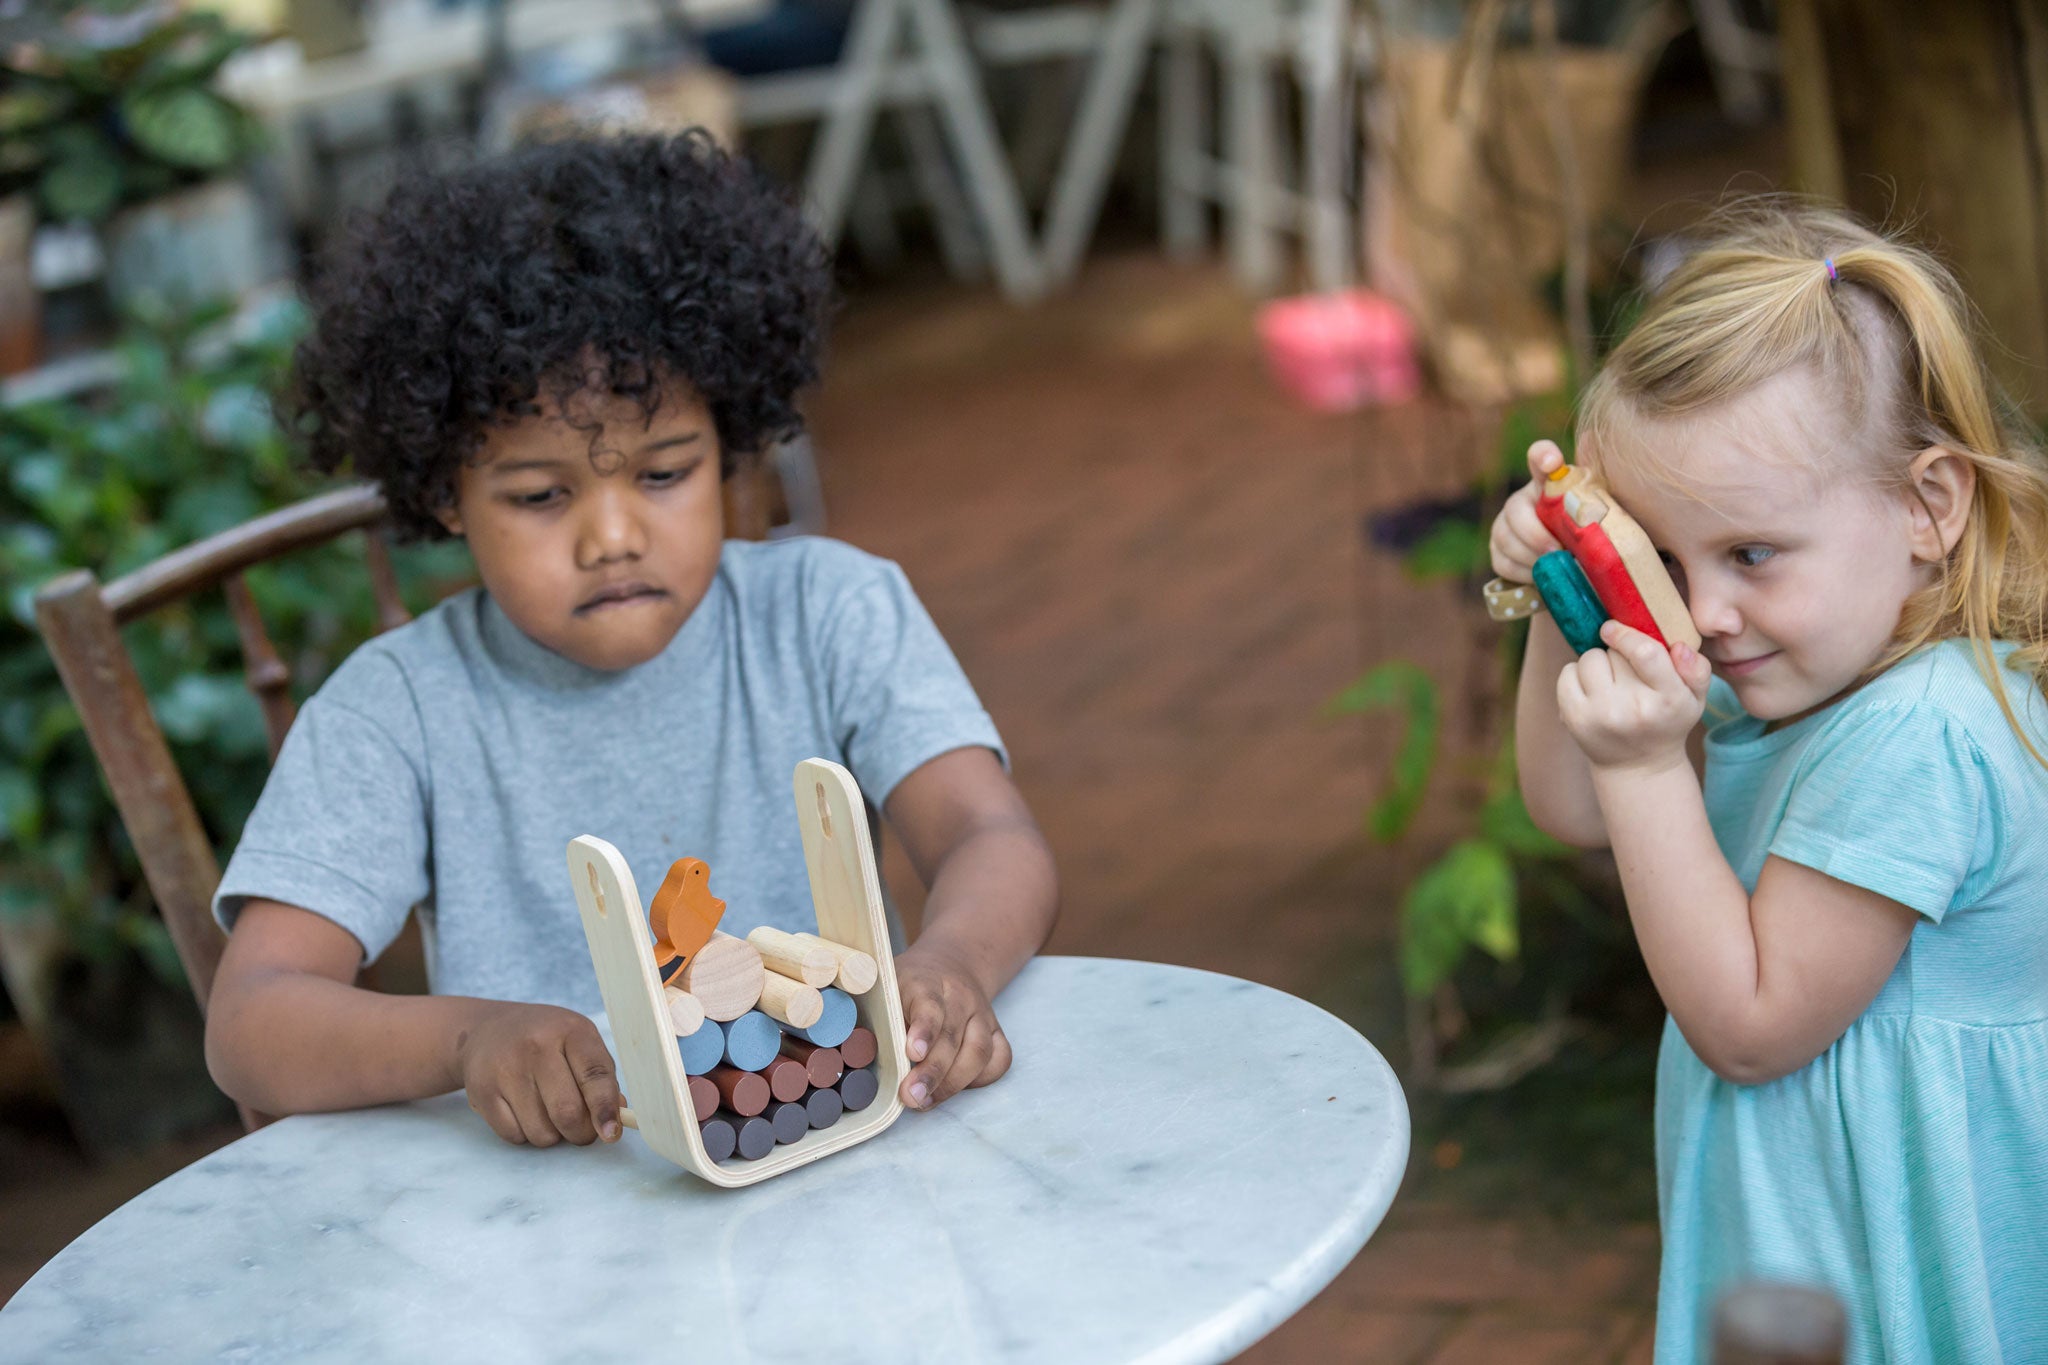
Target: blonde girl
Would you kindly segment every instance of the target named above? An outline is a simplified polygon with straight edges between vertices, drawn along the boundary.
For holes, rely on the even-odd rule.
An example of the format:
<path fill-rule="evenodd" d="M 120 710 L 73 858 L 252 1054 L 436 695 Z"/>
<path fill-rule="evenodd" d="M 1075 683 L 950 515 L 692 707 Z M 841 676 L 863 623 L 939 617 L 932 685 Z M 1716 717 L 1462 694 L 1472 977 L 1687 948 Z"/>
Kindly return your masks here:
<path fill-rule="evenodd" d="M 1579 419 L 1579 451 L 1661 550 L 1703 640 L 1697 652 L 1607 622 L 1600 647 L 1576 658 L 1546 616 L 1533 627 L 1517 703 L 1523 795 L 1539 825 L 1579 845 L 1612 847 L 1644 960 L 1669 1011 L 1657 1078 L 1656 1135 L 1664 1244 L 1656 1356 L 1665 1365 L 1700 1360 L 1711 1302 L 1734 1279 L 1753 1276 L 1821 1284 L 1848 1305 L 1852 1362 L 2048 1362 L 2048 618 L 2048 466 L 2029 432 L 2000 409 L 1956 281 L 1934 258 L 1836 212 L 1772 199 L 1729 205 L 1659 291 L 1588 390 Z M 1512 498 L 1491 531 L 1495 570 L 1521 582 L 1554 542 L 1534 514 L 1535 483 Z M 1556 445 L 1540 441 L 1529 456 L 1537 483 L 1562 461 Z"/>

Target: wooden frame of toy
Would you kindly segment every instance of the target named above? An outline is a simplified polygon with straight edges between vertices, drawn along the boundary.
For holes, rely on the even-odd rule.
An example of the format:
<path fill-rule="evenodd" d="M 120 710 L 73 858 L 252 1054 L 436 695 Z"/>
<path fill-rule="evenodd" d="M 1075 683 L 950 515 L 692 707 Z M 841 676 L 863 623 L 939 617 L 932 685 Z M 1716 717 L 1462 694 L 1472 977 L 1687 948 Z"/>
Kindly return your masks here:
<path fill-rule="evenodd" d="M 631 1106 L 625 1117 L 654 1151 L 711 1184 L 729 1188 L 748 1186 L 866 1140 L 890 1126 L 903 1110 L 896 1091 L 908 1069 L 902 1011 L 873 847 L 860 790 L 844 766 L 810 758 L 794 769 L 793 790 L 818 932 L 809 936 L 760 927 L 742 939 L 715 931 L 724 904 L 709 895 L 707 868 L 691 858 L 677 861 L 646 911 L 631 873 L 617 849 L 597 836 L 581 835 L 567 845 L 568 868 L 612 1030 L 621 1084 Z"/>

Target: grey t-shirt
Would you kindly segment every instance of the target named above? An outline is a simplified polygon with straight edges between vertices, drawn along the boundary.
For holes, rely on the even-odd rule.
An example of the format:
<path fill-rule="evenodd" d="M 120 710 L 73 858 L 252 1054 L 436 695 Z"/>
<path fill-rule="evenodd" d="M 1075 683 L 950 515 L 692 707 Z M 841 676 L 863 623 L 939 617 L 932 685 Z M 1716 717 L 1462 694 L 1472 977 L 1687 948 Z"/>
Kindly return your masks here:
<path fill-rule="evenodd" d="M 766 543 L 728 542 L 709 593 L 659 657 L 612 674 L 583 667 L 531 640 L 479 589 L 460 594 L 353 653 L 302 708 L 224 874 L 213 911 L 228 928 L 246 897 L 270 898 L 318 912 L 352 933 L 374 961 L 419 904 L 435 992 L 602 1009 L 568 874 L 564 848 L 579 833 L 601 836 L 621 850 L 646 901 L 678 857 L 700 857 L 711 866 L 710 891 L 728 903 L 721 928 L 738 936 L 759 925 L 816 930 L 791 784 L 799 760 L 821 756 L 847 765 L 875 807 L 917 766 L 956 747 L 984 746 L 1003 756 L 999 735 L 951 653 L 896 565 L 832 540 L 804 538 Z"/>

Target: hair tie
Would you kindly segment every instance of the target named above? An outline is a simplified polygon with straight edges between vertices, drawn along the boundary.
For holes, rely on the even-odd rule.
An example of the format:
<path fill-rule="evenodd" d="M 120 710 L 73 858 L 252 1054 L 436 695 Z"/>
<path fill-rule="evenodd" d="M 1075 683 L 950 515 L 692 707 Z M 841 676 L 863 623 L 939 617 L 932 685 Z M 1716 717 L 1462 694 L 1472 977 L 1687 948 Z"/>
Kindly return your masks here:
<path fill-rule="evenodd" d="M 1833 258 L 1824 258 L 1824 265 L 1829 282 L 1833 284 L 1839 282 L 1839 275 Z"/>

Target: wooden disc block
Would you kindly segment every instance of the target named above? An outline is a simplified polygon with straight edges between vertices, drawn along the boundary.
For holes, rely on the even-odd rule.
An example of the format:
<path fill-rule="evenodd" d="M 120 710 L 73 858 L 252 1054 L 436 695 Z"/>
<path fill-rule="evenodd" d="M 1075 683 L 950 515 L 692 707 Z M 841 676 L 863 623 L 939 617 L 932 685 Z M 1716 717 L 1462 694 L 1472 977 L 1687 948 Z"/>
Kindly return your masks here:
<path fill-rule="evenodd" d="M 810 1084 L 819 1087 L 829 1087 L 837 1084 L 845 1069 L 840 1049 L 819 1047 L 793 1035 L 785 1034 L 781 1041 L 781 1053 L 800 1062 L 806 1067 Z"/>
<path fill-rule="evenodd" d="M 716 1085 L 705 1075 L 693 1075 L 688 1078 L 687 1084 L 695 1119 L 701 1124 L 715 1113 L 721 1100 Z"/>
<path fill-rule="evenodd" d="M 801 1102 L 784 1102 L 774 1105 L 768 1114 L 777 1144 L 788 1145 L 797 1142 L 810 1130 L 808 1111 Z"/>
<path fill-rule="evenodd" d="M 829 1128 L 839 1120 L 844 1111 L 843 1101 L 837 1090 L 827 1087 L 812 1090 L 804 1101 L 810 1125 L 814 1129 Z"/>
<path fill-rule="evenodd" d="M 852 1069 L 860 1069 L 870 1066 L 878 1057 L 878 1042 L 873 1032 L 864 1026 L 856 1026 L 841 1045 L 839 1050 L 845 1067 Z"/>
<path fill-rule="evenodd" d="M 879 976 L 878 964 L 872 955 L 859 949 L 806 933 L 792 936 L 804 943 L 831 953 L 835 960 L 836 966 L 835 977 L 825 984 L 832 984 L 852 995 L 864 994 L 875 986 Z"/>
<path fill-rule="evenodd" d="M 673 983 L 696 997 L 710 1020 L 729 1022 L 754 1008 L 760 997 L 764 970 L 759 952 L 745 940 L 716 932 Z"/>
<path fill-rule="evenodd" d="M 759 1072 L 767 1081 L 775 1100 L 785 1102 L 801 1100 L 810 1086 L 809 1075 L 805 1064 L 787 1056 L 778 1056 Z"/>
<path fill-rule="evenodd" d="M 673 986 L 664 987 L 664 1001 L 671 1024 L 677 1037 L 687 1037 L 695 1033 L 704 1025 L 706 1017 L 701 1002 L 689 992 Z"/>
<path fill-rule="evenodd" d="M 771 968 L 764 971 L 762 989 L 758 1007 L 760 1011 L 783 1024 L 800 1029 L 817 1024 L 824 1013 L 824 1001 L 820 991 Z"/>
<path fill-rule="evenodd" d="M 773 1126 L 767 1118 L 758 1115 L 737 1121 L 737 1152 L 740 1157 L 749 1161 L 761 1159 L 777 1146 Z"/>
<path fill-rule="evenodd" d="M 733 1154 L 736 1144 L 736 1131 L 733 1121 L 722 1115 L 716 1115 L 702 1122 L 700 1129 L 700 1137 L 707 1157 L 714 1162 L 725 1160 Z"/>
<path fill-rule="evenodd" d="M 838 1088 L 845 1110 L 857 1112 L 864 1109 L 874 1102 L 879 1090 L 879 1083 L 872 1069 L 848 1071 L 843 1077 Z"/>
<path fill-rule="evenodd" d="M 767 1081 L 757 1073 L 739 1070 L 728 1066 L 720 1066 L 710 1071 L 709 1076 L 726 1108 L 735 1114 L 748 1117 L 762 1113 L 768 1108 L 772 1098 L 771 1091 Z"/>
<path fill-rule="evenodd" d="M 805 941 L 816 936 L 793 934 L 767 925 L 750 931 L 747 938 L 760 952 L 767 967 L 815 989 L 832 984 L 838 971 L 838 961 L 826 948 L 817 943 Z"/>
<path fill-rule="evenodd" d="M 724 1060 L 729 1065 L 743 1071 L 758 1071 L 770 1064 L 779 1054 L 780 1029 L 775 1021 L 759 1011 L 750 1011 L 738 1019 L 716 1026 L 724 1032 Z"/>

